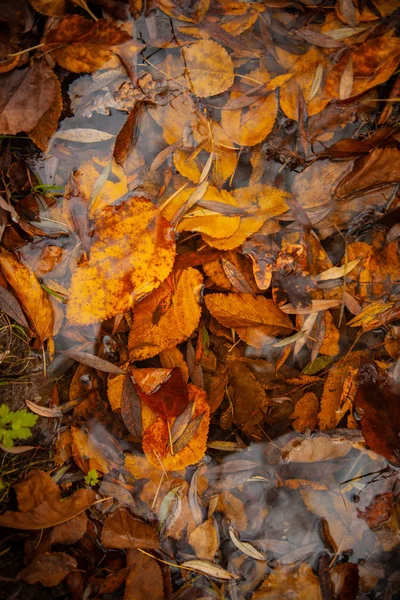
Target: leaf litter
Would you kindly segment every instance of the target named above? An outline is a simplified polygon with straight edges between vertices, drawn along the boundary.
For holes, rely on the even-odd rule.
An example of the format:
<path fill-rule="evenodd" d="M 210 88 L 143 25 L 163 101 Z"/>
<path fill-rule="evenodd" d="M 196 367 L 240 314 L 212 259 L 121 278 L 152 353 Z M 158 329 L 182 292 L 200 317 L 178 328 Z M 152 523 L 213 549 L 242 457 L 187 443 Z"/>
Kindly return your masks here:
<path fill-rule="evenodd" d="M 220 0 L 174 1 L 6 0 L 0 48 L 0 321 L 1 415 L 0 524 L 5 533 L 0 550 L 0 572 L 7 594 L 42 597 L 44 585 L 50 597 L 147 599 L 232 598 L 391 598 L 400 592 L 398 567 L 400 430 L 399 171 L 399 65 L 398 6 L 393 0 L 364 3 L 342 0 L 323 5 L 277 0 L 224 2 Z"/>

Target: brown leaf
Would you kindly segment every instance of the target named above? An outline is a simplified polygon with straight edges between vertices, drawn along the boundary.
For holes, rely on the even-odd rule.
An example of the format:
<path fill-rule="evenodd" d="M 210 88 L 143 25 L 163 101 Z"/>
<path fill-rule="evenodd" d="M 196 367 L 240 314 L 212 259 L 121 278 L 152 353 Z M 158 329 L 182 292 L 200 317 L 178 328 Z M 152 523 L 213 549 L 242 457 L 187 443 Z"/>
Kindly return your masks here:
<path fill-rule="evenodd" d="M 311 431 L 316 427 L 317 421 L 317 416 L 319 408 L 319 404 L 317 396 L 312 392 L 306 392 L 297 402 L 290 419 L 294 419 L 292 423 L 293 428 L 297 431 L 303 433 L 307 430 Z"/>
<path fill-rule="evenodd" d="M 273 301 L 260 296 L 254 297 L 248 294 L 213 294 L 207 296 L 205 300 L 207 307 L 211 313 L 223 326 L 235 329 L 240 337 L 250 345 L 261 349 L 265 343 L 271 340 L 271 337 L 290 332 L 293 328 L 289 317 L 283 314 Z"/>
<path fill-rule="evenodd" d="M 128 565 L 130 569 L 126 582 L 124 600 L 145 600 L 150 598 L 153 600 L 165 600 L 163 576 L 158 562 L 154 559 L 136 550 L 130 550 L 128 554 Z"/>
<path fill-rule="evenodd" d="M 123 374 L 126 372 L 124 370 L 110 362 L 100 358 L 95 355 L 75 350 L 67 350 L 62 352 L 67 356 L 75 360 L 80 363 L 103 372 L 117 374 Z"/>
<path fill-rule="evenodd" d="M 113 25 L 111 21 L 99 20 L 95 22 L 78 15 L 69 15 L 60 21 L 57 28 L 51 29 L 46 36 L 45 48 L 58 63 L 62 67 L 75 73 L 89 73 L 100 69 L 112 56 L 113 52 L 119 51 L 117 47 L 132 41 L 129 34 Z M 140 46 L 136 44 L 136 51 Z"/>
<path fill-rule="evenodd" d="M 146 523 L 137 517 L 133 515 L 126 509 L 120 509 L 108 517 L 103 527 L 101 539 L 103 545 L 107 548 L 119 548 L 121 549 L 134 548 L 159 549 L 159 541 L 156 529 L 151 525 Z"/>
<path fill-rule="evenodd" d="M 73 544 L 80 540 L 85 535 L 88 525 L 88 519 L 85 513 L 81 513 L 67 522 L 54 527 L 51 532 L 50 543 L 55 544 L 68 545 Z"/>
<path fill-rule="evenodd" d="M 35 128 L 45 113 L 55 104 L 59 103 L 61 98 L 59 81 L 44 59 L 36 62 L 32 66 L 19 70 L 15 70 L 6 75 L 1 76 L 0 95 L 0 130 L 1 134 L 13 135 L 23 131 L 29 131 Z M 35 98 L 34 104 L 31 99 Z"/>
<path fill-rule="evenodd" d="M 233 421 L 238 426 L 248 435 L 255 433 L 259 435 L 260 429 L 256 426 L 264 419 L 264 415 L 268 405 L 268 401 L 263 387 L 249 368 L 244 364 L 238 361 L 234 361 L 228 364 L 228 370 L 229 382 L 233 390 Z"/>
<path fill-rule="evenodd" d="M 357 513 L 360 518 L 363 518 L 371 529 L 377 528 L 383 523 L 389 520 L 394 506 L 393 492 L 387 492 L 389 493 L 380 494 L 376 496 L 371 504 L 367 506 L 365 511 L 357 510 Z"/>
<path fill-rule="evenodd" d="M 63 552 L 52 553 L 46 552 L 35 557 L 30 565 L 29 565 L 18 574 L 18 579 L 21 579 L 32 585 L 39 583 L 46 587 L 55 587 L 72 571 L 76 569 L 78 564 L 76 559 Z"/>
<path fill-rule="evenodd" d="M 53 308 L 47 293 L 42 288 L 34 273 L 26 266 L 17 259 L 15 255 L 8 252 L 2 249 L 0 255 L 0 267 L 4 276 L 9 284 L 13 289 L 23 309 L 42 342 L 53 335 L 54 321 L 54 315 Z"/>
<path fill-rule="evenodd" d="M 84 511 L 95 502 L 95 491 L 87 489 L 79 489 L 70 496 L 62 500 L 60 490 L 47 473 L 40 471 L 33 471 L 21 482 L 15 485 L 19 507 L 21 512 L 7 511 L 0 516 L 0 526 L 18 529 L 37 530 L 55 526 L 68 521 Z"/>
<path fill-rule="evenodd" d="M 16 298 L 4 287 L 0 285 L 0 309 L 22 326 L 28 328 L 29 330 L 29 326 L 21 307 Z"/>
<path fill-rule="evenodd" d="M 49 16 L 58 17 L 63 16 L 66 12 L 66 7 L 67 5 L 66 0 L 29 0 L 30 3 L 35 10 L 40 13 Z"/>
<path fill-rule="evenodd" d="M 195 529 L 190 535 L 188 541 L 193 548 L 198 558 L 212 561 L 214 558 L 219 546 L 219 537 L 211 517 Z"/>
<path fill-rule="evenodd" d="M 120 403 L 121 411 L 121 415 L 128 430 L 136 439 L 140 440 L 142 436 L 142 407 L 141 402 L 129 375 L 126 375 L 124 379 Z"/>
<path fill-rule="evenodd" d="M 377 366 L 373 361 L 361 365 L 358 376 L 360 382 L 355 399 L 355 407 L 360 420 L 360 426 L 365 439 L 370 448 L 396 464 L 400 465 L 400 439 L 398 434 L 400 430 L 400 386 L 385 374 L 380 372 Z"/>

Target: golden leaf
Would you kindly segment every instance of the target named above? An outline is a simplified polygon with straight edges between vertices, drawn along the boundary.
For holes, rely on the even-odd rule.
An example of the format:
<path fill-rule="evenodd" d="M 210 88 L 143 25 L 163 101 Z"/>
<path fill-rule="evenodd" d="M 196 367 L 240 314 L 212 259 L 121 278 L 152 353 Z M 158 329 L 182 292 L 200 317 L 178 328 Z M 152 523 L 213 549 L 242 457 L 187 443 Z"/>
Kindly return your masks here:
<path fill-rule="evenodd" d="M 37 333 L 42 342 L 53 335 L 54 321 L 54 315 L 53 308 L 48 295 L 42 288 L 36 276 L 28 267 L 18 260 L 15 255 L 2 249 L 0 253 L 0 268 L 7 282 L 13 289 L 32 326 Z"/>
<path fill-rule="evenodd" d="M 337 328 L 334 323 L 333 318 L 330 312 L 326 311 L 324 314 L 325 326 L 325 334 L 323 342 L 319 350 L 319 354 L 330 356 L 336 356 L 339 354 L 340 350 L 339 344 L 340 336 L 339 330 Z"/>
<path fill-rule="evenodd" d="M 82 163 L 79 167 L 74 176 L 79 188 L 89 205 L 89 217 L 92 218 L 99 215 L 101 210 L 123 198 L 128 191 L 127 180 L 123 169 L 113 160 L 111 166 L 109 176 L 100 189 L 96 190 L 96 186 L 103 172 L 107 167 L 107 160 L 95 157 L 90 160 Z"/>
<path fill-rule="evenodd" d="M 90 433 L 87 433 L 82 429 L 78 427 L 71 427 L 72 443 L 72 454 L 76 463 L 83 472 L 86 473 L 91 470 L 95 470 L 104 473 L 108 473 L 109 469 L 107 461 L 102 453 L 98 444 L 96 444 Z"/>
<path fill-rule="evenodd" d="M 207 97 L 219 94 L 229 89 L 234 81 L 234 76 L 232 59 L 224 48 L 212 40 L 201 40 L 182 49 L 182 54 L 184 59 L 186 70 L 186 83 L 193 93 L 199 97 Z"/>
<path fill-rule="evenodd" d="M 206 450 L 210 416 L 210 410 L 204 390 L 203 390 L 189 383 L 188 388 L 189 395 L 189 401 L 194 403 L 194 411 L 192 417 L 193 420 L 202 415 L 200 422 L 191 440 L 177 453 L 171 455 L 168 426 L 165 420 L 160 418 L 144 432 L 143 441 L 143 449 L 148 459 L 154 466 L 167 471 L 174 471 L 179 470 L 196 463 L 202 458 Z M 169 424 L 172 426 L 173 422 Z"/>
<path fill-rule="evenodd" d="M 229 250 L 234 249 L 241 245 L 249 236 L 260 230 L 263 225 L 268 219 L 286 212 L 288 209 L 285 199 L 290 195 L 288 193 L 268 185 L 262 184 L 255 184 L 242 188 L 238 188 L 234 190 L 232 194 L 236 202 L 237 207 L 242 209 L 248 214 L 240 217 L 240 223 L 238 228 L 234 234 L 229 237 L 221 239 L 217 239 L 215 233 L 211 235 L 203 234 L 204 241 L 211 246 L 223 250 Z"/>
<path fill-rule="evenodd" d="M 175 256 L 175 246 L 169 224 L 154 207 L 150 201 L 143 198 L 133 198 L 121 205 L 107 207 L 94 226 L 94 235 L 89 260 L 83 266 L 78 266 L 72 278 L 69 303 L 67 309 L 67 316 L 72 324 L 88 324 L 100 321 L 122 313 L 133 305 L 134 301 L 155 289 L 169 274 L 172 268 Z"/>
<path fill-rule="evenodd" d="M 317 396 L 312 392 L 306 392 L 297 402 L 290 419 L 293 419 L 292 426 L 297 432 L 303 433 L 307 430 L 311 431 L 316 428 L 317 420 L 317 416 L 319 408 L 319 402 Z"/>
<path fill-rule="evenodd" d="M 193 333 L 199 321 L 201 310 L 198 299 L 202 284 L 202 277 L 199 271 L 191 268 L 182 271 L 177 277 L 173 293 L 167 281 L 158 289 L 135 306 L 134 315 L 134 322 L 130 332 L 128 345 L 131 360 L 142 360 L 156 355 L 163 350 L 171 348 L 184 341 Z M 164 301 L 168 307 L 165 312 L 161 311 L 159 318 L 157 312 Z"/>
<path fill-rule="evenodd" d="M 213 524 L 212 518 L 209 518 L 195 529 L 190 535 L 188 541 L 193 548 L 197 557 L 200 559 L 210 560 L 212 561 L 219 547 L 219 537 Z"/>
<path fill-rule="evenodd" d="M 324 386 L 318 418 L 319 429 L 324 430 L 335 429 L 345 414 L 351 409 L 357 389 L 356 379 L 357 369 L 350 364 L 339 364 L 332 369 L 329 373 Z M 357 364 L 357 357 L 354 357 L 352 363 Z"/>
<path fill-rule="evenodd" d="M 221 117 L 221 124 L 226 135 L 231 141 L 240 146 L 252 146 L 262 142 L 272 130 L 274 125 L 277 113 L 278 105 L 275 93 L 271 93 L 264 98 L 257 100 L 247 108 L 234 110 L 222 110 Z M 270 78 L 268 73 L 264 70 L 259 69 L 249 73 L 248 76 L 262 83 L 267 83 Z M 241 96 L 240 92 L 232 92 L 230 96 L 231 101 Z"/>
<path fill-rule="evenodd" d="M 262 296 L 253 297 L 249 294 L 216 294 L 208 295 L 205 299 L 207 308 L 223 327 L 234 328 L 240 337 L 250 345 L 260 349 L 273 337 L 290 332 L 293 328 L 290 318 L 281 311 L 273 301 Z"/>

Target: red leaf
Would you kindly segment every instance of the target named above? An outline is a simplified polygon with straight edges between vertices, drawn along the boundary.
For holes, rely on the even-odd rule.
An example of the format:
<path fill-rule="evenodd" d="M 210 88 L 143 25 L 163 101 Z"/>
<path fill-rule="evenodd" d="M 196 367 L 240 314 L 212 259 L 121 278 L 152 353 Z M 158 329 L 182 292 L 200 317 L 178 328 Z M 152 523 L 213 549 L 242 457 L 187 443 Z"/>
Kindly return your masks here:
<path fill-rule="evenodd" d="M 151 394 L 147 394 L 142 391 L 139 386 L 135 387 L 142 401 L 147 405 L 159 416 L 167 420 L 182 413 L 189 403 L 189 397 L 186 384 L 183 379 L 180 368 L 174 368 L 169 377 L 162 385 Z"/>

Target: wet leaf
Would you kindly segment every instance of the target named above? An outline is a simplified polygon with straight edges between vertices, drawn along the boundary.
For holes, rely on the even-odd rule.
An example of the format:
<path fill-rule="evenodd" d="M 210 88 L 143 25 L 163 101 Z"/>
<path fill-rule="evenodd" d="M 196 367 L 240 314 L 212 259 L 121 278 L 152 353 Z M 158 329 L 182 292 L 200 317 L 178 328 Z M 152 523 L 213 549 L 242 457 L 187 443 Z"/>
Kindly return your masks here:
<path fill-rule="evenodd" d="M 146 393 L 137 385 L 137 392 L 141 400 L 147 405 L 159 416 L 166 420 L 179 415 L 185 410 L 189 402 L 189 394 L 186 384 L 183 379 L 182 374 L 179 368 L 175 368 L 167 375 L 162 384 L 157 386 L 153 391 Z"/>
<path fill-rule="evenodd" d="M 134 437 L 140 440 L 142 436 L 142 404 L 129 375 L 124 377 L 121 399 L 120 401 L 121 415 L 128 430 Z"/>
<path fill-rule="evenodd" d="M 60 85 L 56 76 L 45 60 L 39 60 L 30 67 L 19 70 L 15 70 L 1 76 L 0 97 L 0 133 L 5 134 L 16 134 L 21 131 L 30 131 L 36 127 L 41 119 L 54 103 L 60 102 L 61 98 Z M 36 98 L 35 104 L 31 104 L 32 97 Z"/>
<path fill-rule="evenodd" d="M 290 319 L 280 311 L 273 301 L 260 296 L 254 297 L 248 294 L 213 294 L 206 297 L 205 301 L 208 308 L 211 313 L 223 326 L 235 329 L 240 337 L 250 345 L 260 348 L 271 340 L 271 337 L 290 332 L 293 328 Z"/>
<path fill-rule="evenodd" d="M 191 533 L 188 540 L 189 544 L 193 547 L 196 555 L 199 559 L 211 561 L 213 560 L 219 546 L 219 538 L 212 518 L 208 518 L 205 522 L 201 524 L 193 531 Z"/>
<path fill-rule="evenodd" d="M 29 565 L 18 574 L 18 579 L 21 579 L 32 585 L 36 583 L 40 583 L 46 587 L 55 587 L 72 571 L 76 569 L 78 564 L 76 559 L 63 552 L 58 552 L 54 553 L 46 552 L 35 557 L 30 565 Z"/>
<path fill-rule="evenodd" d="M 130 360 L 142 360 L 156 355 L 161 351 L 175 346 L 188 338 L 194 331 L 200 318 L 201 310 L 198 300 L 202 284 L 202 277 L 198 270 L 188 268 L 177 274 L 173 292 L 166 281 L 160 288 L 136 305 L 134 312 L 134 322 L 129 335 Z M 154 316 L 160 304 L 168 299 L 168 308 L 165 313 L 161 315 L 159 319 L 154 320 Z"/>
<path fill-rule="evenodd" d="M 174 455 L 171 451 L 168 426 L 164 419 L 159 418 L 144 432 L 143 441 L 143 449 L 148 459 L 155 467 L 164 469 L 167 471 L 183 469 L 185 467 L 197 463 L 203 456 L 206 450 L 210 410 L 206 399 L 206 395 L 204 391 L 191 384 L 187 387 L 189 398 L 189 402 L 194 401 L 194 407 L 193 420 L 202 415 L 202 418 L 193 436 L 187 444 L 178 452 Z"/>
<path fill-rule="evenodd" d="M 230 88 L 234 80 L 233 66 L 232 61 L 226 50 L 221 46 L 212 40 L 201 40 L 190 45 L 182 49 L 182 53 L 187 71 L 187 84 L 195 95 L 202 97 L 207 97 L 219 94 Z"/>
<path fill-rule="evenodd" d="M 101 541 L 105 548 L 119 548 L 123 549 L 132 548 L 159 549 L 159 541 L 157 533 L 154 527 L 131 514 L 127 509 L 120 509 L 108 517 L 103 528 Z"/>
<path fill-rule="evenodd" d="M 90 143 L 102 142 L 113 138 L 113 135 L 103 131 L 87 128 L 77 128 L 75 129 L 63 130 L 57 133 L 56 136 L 59 139 L 75 142 L 86 143 L 92 144 Z"/>
<path fill-rule="evenodd" d="M 18 529 L 37 530 L 55 526 L 68 521 L 84 511 L 95 502 L 95 491 L 87 489 L 79 489 L 67 498 L 62 499 L 60 490 L 47 473 L 40 471 L 32 471 L 23 481 L 15 485 L 19 507 L 21 512 L 7 511 L 0 516 L 0 526 Z"/>
<path fill-rule="evenodd" d="M 68 15 L 59 23 L 58 27 L 49 31 L 45 39 L 46 50 L 51 52 L 52 57 L 57 61 L 59 65 L 75 73 L 89 73 L 101 68 L 105 62 L 111 58 L 114 52 L 118 52 L 118 47 L 131 41 L 130 35 L 107 20 L 99 20 L 95 22 L 78 15 Z M 140 47 L 136 45 L 136 51 Z"/>
<path fill-rule="evenodd" d="M 159 565 L 156 560 L 136 550 L 130 549 L 128 555 L 128 565 L 130 569 L 126 582 L 125 589 L 124 600 L 143 600 L 146 598 L 151 598 L 154 600 L 164 600 L 164 586 L 162 573 Z"/>
<path fill-rule="evenodd" d="M 218 565 L 209 561 L 203 560 L 190 560 L 183 563 L 182 562 L 182 566 L 199 572 L 207 576 L 223 580 L 232 580 L 239 579 L 239 576 L 229 572 L 225 569 Z"/>
<path fill-rule="evenodd" d="M 5 278 L 14 291 L 19 301 L 33 328 L 37 333 L 42 342 L 53 335 L 54 321 L 54 314 L 52 305 L 47 294 L 42 288 L 37 278 L 31 269 L 19 261 L 16 256 L 2 249 L 0 255 L 0 267 Z"/>
<path fill-rule="evenodd" d="M 72 324 L 89 324 L 122 313 L 133 305 L 134 299 L 142 297 L 158 286 L 169 275 L 175 256 L 175 244 L 170 235 L 170 227 L 167 221 L 161 217 L 150 201 L 140 198 L 132 198 L 125 203 L 116 207 L 107 207 L 97 221 L 94 230 L 94 235 L 88 262 L 77 267 L 72 279 L 71 286 L 70 299 L 67 310 L 67 316 Z M 115 268 L 117 260 L 119 267 Z"/>

